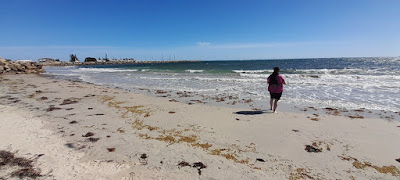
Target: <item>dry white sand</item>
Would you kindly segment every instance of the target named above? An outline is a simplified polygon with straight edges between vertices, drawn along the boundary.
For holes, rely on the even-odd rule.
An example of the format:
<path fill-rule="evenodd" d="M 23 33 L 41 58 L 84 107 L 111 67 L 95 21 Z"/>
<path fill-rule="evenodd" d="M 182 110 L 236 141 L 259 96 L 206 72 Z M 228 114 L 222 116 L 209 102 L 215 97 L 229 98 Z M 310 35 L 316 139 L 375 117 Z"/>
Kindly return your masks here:
<path fill-rule="evenodd" d="M 0 79 L 0 150 L 7 150 L 28 158 L 35 158 L 39 154 L 45 154 L 35 160 L 35 167 L 40 168 L 44 179 L 400 179 L 400 163 L 396 161 L 400 156 L 400 122 L 379 119 L 357 118 L 352 119 L 341 115 L 336 116 L 323 113 L 315 114 L 280 112 L 276 114 L 268 113 L 245 115 L 236 113 L 252 110 L 210 106 L 202 104 L 189 105 L 177 102 L 171 102 L 166 98 L 157 98 L 85 83 L 55 80 L 36 75 L 2 75 Z M 312 145 L 323 152 L 309 152 L 305 150 L 306 145 Z M 190 167 L 197 162 L 203 163 L 207 168 Z M 0 174 L 6 178 L 10 176 Z"/>

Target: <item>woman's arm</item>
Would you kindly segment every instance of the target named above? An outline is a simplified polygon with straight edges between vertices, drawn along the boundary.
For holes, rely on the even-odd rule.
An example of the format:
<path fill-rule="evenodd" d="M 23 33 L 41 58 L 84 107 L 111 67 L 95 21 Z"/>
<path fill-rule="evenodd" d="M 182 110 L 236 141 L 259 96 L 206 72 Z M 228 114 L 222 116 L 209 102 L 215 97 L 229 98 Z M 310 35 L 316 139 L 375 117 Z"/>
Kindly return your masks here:
<path fill-rule="evenodd" d="M 285 79 L 282 75 L 281 77 L 282 81 L 282 84 L 286 85 Z"/>

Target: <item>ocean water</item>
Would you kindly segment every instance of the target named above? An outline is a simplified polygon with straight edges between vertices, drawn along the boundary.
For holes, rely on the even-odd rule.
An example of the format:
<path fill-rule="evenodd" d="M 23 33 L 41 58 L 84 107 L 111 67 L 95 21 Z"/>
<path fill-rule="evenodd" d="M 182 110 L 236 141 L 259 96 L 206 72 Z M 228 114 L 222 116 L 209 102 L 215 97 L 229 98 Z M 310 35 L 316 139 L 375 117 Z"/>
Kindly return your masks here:
<path fill-rule="evenodd" d="M 125 65 L 82 66 L 66 67 L 50 67 L 46 68 L 47 73 L 65 78 L 78 78 L 84 81 L 98 84 L 114 86 L 134 91 L 141 89 L 149 89 L 150 91 L 163 90 L 175 92 L 180 91 L 189 91 L 204 97 L 213 97 L 221 95 L 238 97 L 242 99 L 251 99 L 257 101 L 269 101 L 266 79 L 272 72 L 272 68 L 276 66 L 281 67 L 281 73 L 285 78 L 287 83 L 281 101 L 297 106 L 330 107 L 352 109 L 364 108 L 373 110 L 400 111 L 400 58 L 339 58 L 305 59 L 259 60 L 227 61 L 213 61 L 170 63 L 135 64 Z"/>

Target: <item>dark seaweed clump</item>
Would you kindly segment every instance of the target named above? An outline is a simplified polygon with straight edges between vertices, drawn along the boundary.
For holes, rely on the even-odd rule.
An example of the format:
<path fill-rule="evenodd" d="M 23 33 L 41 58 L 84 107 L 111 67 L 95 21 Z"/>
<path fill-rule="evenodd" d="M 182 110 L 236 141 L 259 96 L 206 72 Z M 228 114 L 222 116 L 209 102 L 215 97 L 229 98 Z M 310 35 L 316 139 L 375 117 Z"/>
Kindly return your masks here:
<path fill-rule="evenodd" d="M 41 173 L 40 169 L 35 169 L 33 166 L 33 160 L 21 157 L 16 157 L 15 154 L 8 151 L 0 150 L 0 168 L 4 167 L 2 166 L 7 166 L 18 167 L 18 169 L 14 171 L 9 174 L 11 177 L 17 177 L 21 179 L 23 178 L 27 178 L 27 177 L 35 179 L 35 178 L 43 176 Z"/>

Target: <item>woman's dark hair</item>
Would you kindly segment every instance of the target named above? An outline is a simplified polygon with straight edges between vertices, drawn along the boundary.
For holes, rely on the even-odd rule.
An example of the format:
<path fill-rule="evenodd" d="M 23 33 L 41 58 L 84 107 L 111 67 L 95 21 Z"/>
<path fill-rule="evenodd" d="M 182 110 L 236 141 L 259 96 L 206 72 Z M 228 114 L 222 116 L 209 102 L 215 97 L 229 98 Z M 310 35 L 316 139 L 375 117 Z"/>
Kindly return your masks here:
<path fill-rule="evenodd" d="M 278 67 L 274 67 L 273 70 L 274 70 L 273 74 L 279 74 L 280 68 Z"/>
<path fill-rule="evenodd" d="M 279 73 L 280 70 L 279 67 L 274 67 L 274 69 L 273 67 L 274 71 L 270 76 L 270 83 L 268 84 L 278 84 L 277 77 Z"/>

